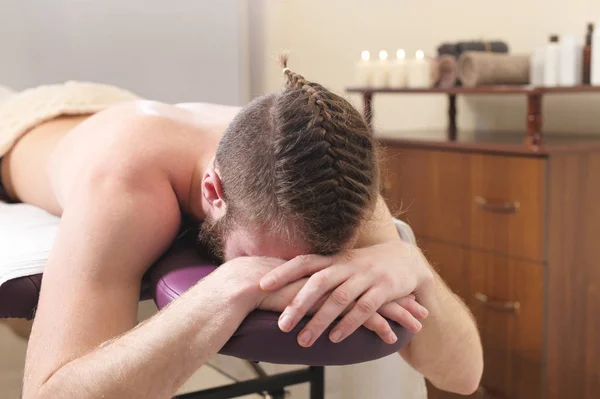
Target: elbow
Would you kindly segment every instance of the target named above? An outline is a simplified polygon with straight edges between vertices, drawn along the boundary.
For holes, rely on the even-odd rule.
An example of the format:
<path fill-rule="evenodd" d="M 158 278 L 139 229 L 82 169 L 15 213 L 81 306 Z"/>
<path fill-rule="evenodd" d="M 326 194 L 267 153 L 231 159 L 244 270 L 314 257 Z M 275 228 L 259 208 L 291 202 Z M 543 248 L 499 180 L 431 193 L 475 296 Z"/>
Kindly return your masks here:
<path fill-rule="evenodd" d="M 471 364 L 465 366 L 461 369 L 457 369 L 451 374 L 438 383 L 433 383 L 436 387 L 442 390 L 462 395 L 472 395 L 479 389 L 483 372 L 483 356 L 471 362 Z"/>
<path fill-rule="evenodd" d="M 462 380 L 457 382 L 455 388 L 453 392 L 461 395 L 465 395 L 465 396 L 474 394 L 479 389 L 482 375 L 482 372 L 474 372 Z"/>

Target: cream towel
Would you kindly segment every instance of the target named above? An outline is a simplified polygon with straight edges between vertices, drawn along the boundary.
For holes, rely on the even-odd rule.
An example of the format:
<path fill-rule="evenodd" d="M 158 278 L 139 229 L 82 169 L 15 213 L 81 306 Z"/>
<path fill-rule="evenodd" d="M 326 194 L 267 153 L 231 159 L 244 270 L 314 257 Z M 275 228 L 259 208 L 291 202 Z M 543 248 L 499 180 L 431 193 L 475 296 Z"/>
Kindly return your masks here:
<path fill-rule="evenodd" d="M 487 85 L 524 85 L 529 83 L 530 59 L 530 55 L 512 55 L 496 53 L 480 52 L 465 52 L 460 57 L 458 61 L 459 65 L 459 78 L 465 87 L 473 87 Z"/>
<path fill-rule="evenodd" d="M 39 86 L 10 96 L 4 101 L 0 101 L 0 157 L 6 154 L 18 140 L 28 131 L 39 124 L 62 115 L 83 115 L 96 113 L 114 104 L 139 99 L 136 95 L 128 91 L 111 85 L 83 82 L 70 81 L 62 84 Z"/>

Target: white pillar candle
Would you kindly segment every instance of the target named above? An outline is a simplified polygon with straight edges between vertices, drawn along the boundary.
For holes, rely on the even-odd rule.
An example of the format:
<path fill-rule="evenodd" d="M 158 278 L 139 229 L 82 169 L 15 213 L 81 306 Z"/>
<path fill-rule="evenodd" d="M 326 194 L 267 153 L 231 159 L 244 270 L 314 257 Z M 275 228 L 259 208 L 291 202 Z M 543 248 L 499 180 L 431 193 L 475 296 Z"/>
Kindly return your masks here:
<path fill-rule="evenodd" d="M 425 59 L 423 51 L 420 50 L 416 52 L 416 57 L 414 60 L 410 60 L 407 65 L 407 86 L 410 88 L 429 88 L 431 85 L 431 64 L 429 60 Z"/>
<path fill-rule="evenodd" d="M 388 53 L 384 50 L 379 51 L 379 60 L 373 63 L 373 69 L 372 86 L 375 88 L 383 88 L 388 87 L 389 70 Z"/>
<path fill-rule="evenodd" d="M 405 51 L 402 49 L 398 49 L 396 55 L 397 55 L 396 60 L 389 65 L 389 86 L 392 88 L 406 88 L 406 70 Z"/>
<path fill-rule="evenodd" d="M 373 66 L 370 60 L 370 55 L 369 51 L 365 50 L 361 54 L 361 60 L 356 63 L 355 70 L 355 82 L 357 86 L 362 87 L 370 87 L 372 83 Z"/>

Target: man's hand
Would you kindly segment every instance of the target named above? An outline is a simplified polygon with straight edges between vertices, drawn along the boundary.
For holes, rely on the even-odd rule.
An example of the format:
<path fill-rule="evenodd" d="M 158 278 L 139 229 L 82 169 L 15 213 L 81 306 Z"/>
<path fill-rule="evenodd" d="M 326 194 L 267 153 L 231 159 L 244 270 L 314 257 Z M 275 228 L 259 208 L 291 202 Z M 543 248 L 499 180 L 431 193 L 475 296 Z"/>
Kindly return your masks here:
<path fill-rule="evenodd" d="M 381 339 L 390 344 L 394 343 L 396 339 L 393 335 L 389 336 L 386 334 L 390 329 L 388 321 L 382 317 L 379 313 L 388 315 L 390 319 L 394 317 L 394 313 L 401 313 L 395 321 L 402 324 L 415 325 L 410 320 L 422 320 L 426 317 L 421 313 L 421 307 L 416 301 L 414 295 L 409 296 L 385 305 L 365 322 L 363 326 L 377 333 Z M 302 288 L 307 282 L 309 278 L 302 278 L 276 291 L 263 296 L 258 308 L 262 310 L 277 312 L 283 312 Z M 315 315 L 328 298 L 324 296 L 308 310 L 307 315 Z M 342 316 L 351 310 L 355 303 L 351 303 L 342 313 Z M 409 310 L 408 316 L 405 311 L 396 307 L 400 307 Z M 402 317 L 406 317 L 407 321 L 399 321 Z M 414 330 L 413 332 L 417 332 L 416 326 Z"/>
<path fill-rule="evenodd" d="M 212 280 L 217 279 L 223 286 L 223 291 L 226 291 L 229 295 L 244 296 L 249 311 L 256 309 L 265 301 L 272 303 L 276 302 L 279 303 L 282 296 L 280 292 L 272 293 L 268 293 L 260 288 L 260 284 L 261 278 L 278 267 L 285 263 L 285 261 L 277 258 L 262 257 L 254 256 L 247 256 L 232 259 L 221 265 L 204 280 Z M 292 292 L 297 293 L 299 288 L 294 289 L 291 285 L 280 290 L 288 295 Z M 275 309 L 268 309 L 275 311 Z"/>
<path fill-rule="evenodd" d="M 435 296 L 435 286 L 433 274 L 419 249 L 400 240 L 394 240 L 364 248 L 351 250 L 332 257 L 312 255 L 300 256 L 280 266 L 265 276 L 261 281 L 261 288 L 267 291 L 275 291 L 303 277 L 312 275 L 284 311 L 279 322 L 280 328 L 287 332 L 291 331 L 303 316 L 320 301 L 324 301 L 319 310 L 299 335 L 298 341 L 301 346 L 311 346 L 327 327 L 351 305 L 351 310 L 346 314 L 330 334 L 330 339 L 334 342 L 340 342 L 365 323 L 389 344 L 395 342 L 396 338 L 384 316 L 399 323 L 411 331 L 415 332 L 421 330 L 421 323 L 416 319 L 424 319 L 429 311 L 414 301 L 425 297 L 427 302 Z"/>

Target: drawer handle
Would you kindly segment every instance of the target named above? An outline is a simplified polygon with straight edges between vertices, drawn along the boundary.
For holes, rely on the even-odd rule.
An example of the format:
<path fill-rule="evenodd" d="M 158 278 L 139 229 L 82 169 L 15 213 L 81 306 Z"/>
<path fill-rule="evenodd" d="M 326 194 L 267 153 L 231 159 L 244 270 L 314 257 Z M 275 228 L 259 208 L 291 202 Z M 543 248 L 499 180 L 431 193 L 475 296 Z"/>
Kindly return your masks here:
<path fill-rule="evenodd" d="M 520 207 L 520 203 L 517 201 L 507 201 L 492 200 L 486 199 L 480 196 L 475 196 L 475 202 L 479 208 L 489 211 L 493 212 L 510 213 L 514 213 L 518 211 Z"/>
<path fill-rule="evenodd" d="M 520 302 L 506 302 L 494 300 L 489 299 L 488 296 L 477 291 L 474 295 L 475 299 L 491 309 L 498 311 L 510 313 L 518 313 L 520 308 Z"/>

